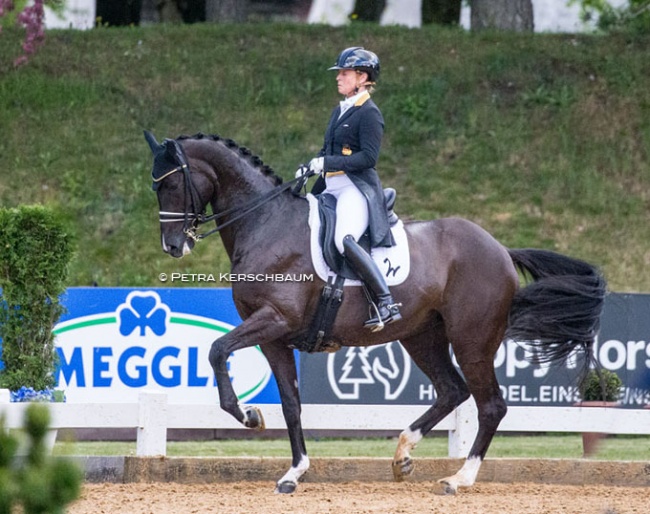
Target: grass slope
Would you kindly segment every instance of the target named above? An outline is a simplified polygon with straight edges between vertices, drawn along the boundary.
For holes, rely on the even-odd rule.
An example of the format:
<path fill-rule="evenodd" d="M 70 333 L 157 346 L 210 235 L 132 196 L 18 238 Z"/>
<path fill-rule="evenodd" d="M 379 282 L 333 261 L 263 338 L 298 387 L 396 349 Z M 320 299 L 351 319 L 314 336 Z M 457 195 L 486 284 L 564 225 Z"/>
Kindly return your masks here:
<path fill-rule="evenodd" d="M 473 34 L 433 27 L 416 30 L 392 27 L 362 26 L 337 28 L 288 24 L 205 25 L 50 32 L 43 48 L 26 67 L 11 69 L 22 35 L 7 29 L 0 36 L 0 204 L 45 203 L 61 208 L 80 243 L 71 271 L 71 285 L 156 286 L 159 272 L 220 273 L 230 268 L 217 236 L 201 244 L 190 258 L 174 261 L 160 251 L 156 198 L 150 189 L 150 153 L 142 137 L 142 129 L 151 129 L 160 138 L 195 132 L 218 133 L 252 149 L 286 179 L 292 177 L 297 164 L 308 160 L 319 150 L 330 111 L 338 100 L 333 75 L 325 71 L 343 47 L 361 44 L 376 51 L 382 59 L 382 76 L 375 98 L 387 121 L 379 168 L 384 184 L 398 189 L 397 211 L 404 217 L 417 220 L 459 215 L 479 223 L 507 246 L 549 248 L 601 265 L 613 291 L 650 291 L 650 43 L 650 38 L 632 36 Z"/>

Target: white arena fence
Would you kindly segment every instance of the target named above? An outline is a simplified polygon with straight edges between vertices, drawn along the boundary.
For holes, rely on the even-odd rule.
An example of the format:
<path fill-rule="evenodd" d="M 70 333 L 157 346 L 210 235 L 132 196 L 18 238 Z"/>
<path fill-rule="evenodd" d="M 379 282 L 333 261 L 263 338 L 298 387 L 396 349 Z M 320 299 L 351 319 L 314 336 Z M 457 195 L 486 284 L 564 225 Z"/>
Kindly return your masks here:
<path fill-rule="evenodd" d="M 166 392 L 142 391 L 138 403 L 49 403 L 52 429 L 95 428 L 137 428 L 136 456 L 148 457 L 166 455 L 167 429 L 242 429 L 241 425 L 217 405 L 194 405 L 168 404 Z M 650 409 L 622 409 L 607 407 L 577 407 L 510 407 L 499 427 L 499 432 L 599 432 L 611 434 L 650 435 Z M 302 411 L 303 429 L 308 430 L 403 430 L 428 408 L 422 405 L 327 405 L 305 404 Z M 449 457 L 462 458 L 468 454 L 478 427 L 475 403 L 470 399 L 463 404 L 436 426 L 435 431 L 446 430 L 449 434 Z M 9 403 L 9 390 L 0 390 L 0 416 L 4 416 L 6 428 L 21 428 L 27 403 Z M 279 404 L 261 404 L 267 429 L 286 429 Z"/>

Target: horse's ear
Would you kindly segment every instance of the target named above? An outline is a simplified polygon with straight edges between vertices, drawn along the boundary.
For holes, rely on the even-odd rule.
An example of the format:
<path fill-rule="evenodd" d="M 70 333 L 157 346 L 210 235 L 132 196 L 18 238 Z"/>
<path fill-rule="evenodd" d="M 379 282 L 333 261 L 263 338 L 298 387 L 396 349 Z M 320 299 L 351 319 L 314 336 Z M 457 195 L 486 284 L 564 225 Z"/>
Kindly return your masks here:
<path fill-rule="evenodd" d="M 150 131 L 144 130 L 144 136 L 149 145 L 152 152 L 155 156 L 157 150 L 162 146 L 158 143 L 155 137 Z"/>

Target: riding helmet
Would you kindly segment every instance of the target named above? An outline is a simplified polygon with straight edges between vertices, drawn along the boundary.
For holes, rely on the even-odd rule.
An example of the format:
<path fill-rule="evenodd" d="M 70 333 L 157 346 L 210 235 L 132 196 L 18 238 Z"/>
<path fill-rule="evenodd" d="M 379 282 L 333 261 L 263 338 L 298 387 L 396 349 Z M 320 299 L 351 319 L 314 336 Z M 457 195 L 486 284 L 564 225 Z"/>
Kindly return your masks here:
<path fill-rule="evenodd" d="M 378 56 L 374 53 L 361 47 L 351 47 L 342 51 L 338 57 L 334 66 L 329 68 L 329 70 L 354 69 L 367 73 L 369 81 L 374 82 L 378 79 L 380 68 L 380 64 Z"/>

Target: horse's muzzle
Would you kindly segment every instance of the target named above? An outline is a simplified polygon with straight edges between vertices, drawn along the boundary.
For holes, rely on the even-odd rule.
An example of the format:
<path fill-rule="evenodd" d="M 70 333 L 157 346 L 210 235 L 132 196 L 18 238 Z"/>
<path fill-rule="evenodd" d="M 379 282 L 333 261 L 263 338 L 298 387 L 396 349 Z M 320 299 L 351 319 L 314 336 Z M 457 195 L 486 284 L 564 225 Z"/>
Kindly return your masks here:
<path fill-rule="evenodd" d="M 194 245 L 194 241 L 188 238 L 184 237 L 173 239 L 180 239 L 179 241 L 171 240 L 166 240 L 164 233 L 161 236 L 161 243 L 163 251 L 171 256 L 175 258 L 180 258 L 191 253 L 192 249 Z"/>

